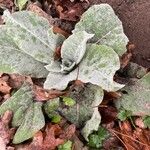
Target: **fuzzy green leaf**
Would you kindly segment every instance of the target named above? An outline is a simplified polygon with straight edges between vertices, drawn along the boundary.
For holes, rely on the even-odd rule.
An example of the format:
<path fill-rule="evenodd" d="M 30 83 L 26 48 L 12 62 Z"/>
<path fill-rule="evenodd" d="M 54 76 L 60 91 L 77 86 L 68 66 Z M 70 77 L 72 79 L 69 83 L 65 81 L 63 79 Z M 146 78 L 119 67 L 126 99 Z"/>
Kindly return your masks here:
<path fill-rule="evenodd" d="M 98 123 L 98 126 L 100 122 L 100 117 L 96 117 L 98 112 L 97 111 L 95 116 L 95 109 L 96 111 L 99 104 L 100 104 L 103 98 L 103 90 L 99 87 L 95 85 L 90 84 L 86 84 L 85 87 L 77 86 L 75 88 L 68 96 L 72 98 L 76 103 L 76 104 L 70 107 L 62 107 L 64 106 L 64 103 L 62 103 L 63 106 L 59 107 L 58 111 L 67 119 L 71 122 L 75 124 L 76 126 L 81 127 L 87 123 L 85 122 L 91 119 L 93 122 L 91 121 L 89 121 L 84 133 L 84 135 L 90 134 L 91 130 L 96 130 L 97 126 Z M 95 119 L 99 119 L 99 120 L 95 120 Z M 93 124 L 94 121 L 95 124 Z M 96 127 L 93 127 L 94 126 Z"/>
<path fill-rule="evenodd" d="M 100 127 L 98 131 L 94 133 L 89 136 L 89 141 L 88 145 L 93 148 L 98 148 L 102 147 L 103 141 L 107 139 L 109 137 L 109 133 L 105 128 L 101 127 Z"/>
<path fill-rule="evenodd" d="M 13 140 L 13 143 L 16 144 L 20 143 L 34 136 L 34 134 L 42 128 L 45 124 L 44 115 L 43 117 L 42 108 L 42 103 L 38 102 L 33 102 L 33 94 L 30 86 L 26 84 L 21 88 L 11 97 L 0 106 L 0 115 L 2 115 L 6 112 L 4 111 L 10 110 L 12 111 L 14 115 L 13 114 L 12 126 L 17 127 L 19 127 L 18 130 L 17 130 Z"/>
<path fill-rule="evenodd" d="M 126 46 L 128 42 L 128 38 L 126 36 L 123 31 L 122 23 L 117 16 L 116 16 L 114 11 L 110 5 L 106 4 L 101 4 L 99 5 L 94 5 L 87 10 L 82 16 L 80 21 L 76 24 L 75 29 L 73 32 L 74 33 L 80 31 L 85 31 L 88 33 L 95 34 L 91 41 L 93 43 L 98 43 L 100 44 L 109 46 L 113 48 L 120 56 L 124 53 L 126 52 Z"/>
<path fill-rule="evenodd" d="M 59 36 L 52 33 L 52 29 L 50 30 L 49 31 L 50 26 L 47 20 L 44 18 L 37 15 L 32 12 L 28 11 L 14 12 L 16 13 L 11 14 L 7 11 L 5 11 L 3 16 L 5 23 L 6 24 L 1 27 L 6 26 L 7 31 L 6 29 L 7 34 L 11 37 L 14 42 L 18 47 L 20 51 L 22 51 L 27 54 L 31 56 L 37 60 L 45 63 L 49 64 L 51 60 L 53 60 L 54 51 L 57 46 L 58 46 L 56 42 L 56 41 L 60 42 L 59 37 Z M 61 39 L 63 37 L 61 36 L 60 36 Z M 55 41 L 54 43 L 51 41 Z"/>
<path fill-rule="evenodd" d="M 118 108 L 124 108 L 124 109 L 132 112 L 132 115 L 144 116 L 146 115 L 150 116 L 150 73 L 147 74 L 139 80 L 133 81 L 134 82 L 128 85 L 123 89 L 122 90 L 124 94 L 122 96 L 117 102 L 116 104 Z"/>
<path fill-rule="evenodd" d="M 72 150 L 72 143 L 69 139 L 68 141 L 63 144 L 64 145 L 59 145 L 58 148 L 58 150 Z"/>
<path fill-rule="evenodd" d="M 28 11 L 14 12 L 16 13 L 10 14 L 7 9 L 4 13 L 3 17 L 5 22 L 5 25 L 1 25 L 0 28 L 0 32 L 3 36 L 0 36 L 0 47 L 1 57 L 5 56 L 3 57 L 5 58 L 1 60 L 0 67 L 0 72 L 12 73 L 16 72 L 17 73 L 34 76 L 35 77 L 44 77 L 48 74 L 44 67 L 45 63 L 49 64 L 54 58 L 54 52 L 56 47 L 62 44 L 64 37 L 60 35 L 56 34 L 53 33 L 52 28 L 50 30 L 50 26 L 47 20 L 37 15 L 32 12 Z M 14 50 L 13 58 L 12 59 L 11 54 Z M 7 55 L 9 59 L 4 60 Z M 38 74 L 45 74 L 43 75 L 36 75 L 37 73 L 38 71 Z M 31 71 L 33 68 L 33 72 Z"/>
<path fill-rule="evenodd" d="M 57 73 L 49 72 L 49 73 L 44 84 L 44 88 L 47 89 L 57 89 L 62 90 L 66 89 L 67 86 L 70 81 L 76 80 L 78 71 L 76 68 L 75 70 L 74 70 L 67 74 L 60 73 L 56 72 Z"/>
<path fill-rule="evenodd" d="M 78 79 L 85 83 L 91 82 L 89 83 L 95 84 L 102 87 L 104 89 L 108 91 L 115 91 L 123 87 L 125 85 L 121 85 L 113 81 L 113 76 L 114 78 L 115 73 L 120 67 L 120 63 L 119 58 L 116 52 L 111 48 L 105 45 L 101 45 L 93 44 L 87 46 L 87 50 L 82 62 L 80 63 L 79 68 L 79 72 Z"/>

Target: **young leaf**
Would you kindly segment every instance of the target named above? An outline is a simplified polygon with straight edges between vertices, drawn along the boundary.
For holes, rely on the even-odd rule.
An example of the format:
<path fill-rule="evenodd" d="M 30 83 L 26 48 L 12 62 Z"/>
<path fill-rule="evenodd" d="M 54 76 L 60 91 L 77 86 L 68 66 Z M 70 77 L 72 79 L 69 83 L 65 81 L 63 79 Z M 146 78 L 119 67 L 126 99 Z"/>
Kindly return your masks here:
<path fill-rule="evenodd" d="M 123 108 L 132 112 L 132 115 L 144 116 L 146 115 L 150 116 L 150 107 L 149 109 L 150 103 L 150 73 L 147 73 L 146 75 L 139 80 L 136 81 L 130 85 L 127 86 L 123 89 L 121 90 L 125 91 L 121 98 L 116 102 L 117 107 L 120 108 L 122 107 Z"/>
<path fill-rule="evenodd" d="M 145 127 L 146 127 L 150 128 L 150 116 L 145 116 L 143 119 L 143 120 Z"/>
<path fill-rule="evenodd" d="M 59 114 L 56 112 L 58 108 L 60 105 L 59 98 L 54 98 L 54 99 L 47 101 L 44 105 L 44 110 L 46 114 L 47 114 L 49 118 L 53 118 L 56 114 L 57 115 Z"/>
<path fill-rule="evenodd" d="M 53 57 L 55 48 L 58 46 L 58 42 L 62 41 L 58 39 L 61 38 L 62 40 L 62 36 L 59 37 L 58 35 L 52 34 L 52 28 L 50 31 L 49 28 L 50 26 L 47 20 L 37 15 L 32 12 L 26 11 L 16 12 L 12 14 L 11 14 L 7 11 L 5 11 L 3 16 L 5 23 L 6 24 L 1 26 L 0 30 L 5 26 L 6 31 L 7 35 L 9 35 L 18 48 L 18 50 L 23 52 L 31 56 L 35 59 L 41 62 L 49 64 L 54 58 Z M 2 39 L 1 39 L 4 43 L 9 41 Z"/>
<path fill-rule="evenodd" d="M 73 69 L 73 67 L 79 63 L 83 57 L 86 51 L 86 44 L 88 40 L 94 36 L 94 34 L 88 34 L 88 33 L 84 31 L 80 31 L 75 33 L 70 36 L 69 37 L 69 38 L 65 40 L 62 46 L 61 51 L 62 63 L 63 71 L 69 71 Z"/>
<path fill-rule="evenodd" d="M 100 127 L 98 131 L 94 133 L 89 136 L 89 141 L 88 145 L 91 147 L 95 148 L 99 148 L 102 147 L 103 141 L 109 137 L 109 133 L 108 132 L 105 128 L 101 127 Z"/>
<path fill-rule="evenodd" d="M 66 106 L 71 106 L 75 105 L 76 102 L 71 98 L 69 97 L 63 97 L 63 101 Z"/>
<path fill-rule="evenodd" d="M 63 144 L 64 145 L 59 145 L 58 148 L 58 150 L 72 150 L 72 143 L 69 139 L 68 141 Z"/>
<path fill-rule="evenodd" d="M 76 24 L 75 29 L 73 32 L 74 33 L 80 31 L 87 31 L 88 33 L 95 34 L 91 41 L 93 43 L 98 43 L 100 44 L 109 46 L 113 48 L 120 56 L 124 53 L 126 52 L 126 47 L 128 40 L 128 39 L 124 33 L 123 30 L 122 24 L 118 17 L 115 15 L 114 11 L 110 5 L 106 4 L 101 4 L 99 5 L 95 5 L 89 8 L 82 16 L 80 21 Z"/>
<path fill-rule="evenodd" d="M 132 116 L 132 112 L 130 111 L 124 110 L 126 109 L 121 109 L 118 114 L 117 116 L 119 120 L 120 119 L 122 121 L 124 121 L 128 118 Z"/>
<path fill-rule="evenodd" d="M 89 83 L 95 84 L 102 87 L 104 89 L 108 91 L 116 91 L 124 86 L 125 85 L 121 85 L 113 81 L 113 77 L 115 73 L 120 67 L 120 63 L 119 58 L 115 51 L 111 48 L 105 45 L 100 45 L 94 44 L 90 45 L 90 43 L 87 47 L 87 51 L 82 61 L 79 66 L 79 71 L 78 80 L 80 80 L 85 83 L 91 82 Z"/>
<path fill-rule="evenodd" d="M 22 10 L 27 2 L 29 1 L 27 0 L 15 0 L 15 3 L 18 8 L 19 6 L 19 10 Z"/>
<path fill-rule="evenodd" d="M 45 125 L 45 122 L 43 114 L 41 108 L 42 104 L 38 102 L 33 102 L 33 94 L 31 88 L 28 84 L 25 84 L 11 97 L 0 106 L 0 115 L 3 115 L 7 110 L 11 110 L 13 113 L 12 126 L 16 127 L 20 126 L 16 132 L 15 137 L 14 135 L 13 143 L 16 144 L 20 143 L 30 138 Z"/>

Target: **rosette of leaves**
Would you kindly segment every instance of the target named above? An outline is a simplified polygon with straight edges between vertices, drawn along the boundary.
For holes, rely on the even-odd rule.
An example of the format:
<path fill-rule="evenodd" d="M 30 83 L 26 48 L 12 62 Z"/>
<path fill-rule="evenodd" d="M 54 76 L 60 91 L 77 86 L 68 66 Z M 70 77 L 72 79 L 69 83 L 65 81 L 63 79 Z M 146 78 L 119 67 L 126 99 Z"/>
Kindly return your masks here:
<path fill-rule="evenodd" d="M 88 9 L 83 15 L 81 19 L 77 25 L 76 25 L 72 35 L 63 42 L 61 49 L 61 61 L 55 61 L 45 67 L 50 71 L 44 86 L 47 90 L 53 88 L 62 90 L 66 88 L 69 82 L 78 79 L 85 83 L 89 82 L 96 85 L 100 86 L 104 89 L 108 91 L 115 91 L 123 87 L 123 86 L 113 81 L 113 77 L 115 73 L 120 67 L 120 63 L 118 54 L 121 55 L 126 51 L 126 45 L 128 40 L 123 32 L 122 23 L 115 14 L 113 10 L 109 5 L 105 4 L 95 5 Z"/>
<path fill-rule="evenodd" d="M 80 21 L 76 26 L 73 34 L 66 39 L 61 35 L 54 33 L 47 20 L 31 12 L 27 11 L 16 12 L 12 14 L 5 10 L 3 17 L 6 24 L 0 26 L 0 72 L 7 73 L 17 73 L 25 75 L 30 75 L 31 77 L 42 78 L 47 77 L 44 87 L 48 89 L 56 88 L 54 89 L 64 90 L 67 86 L 69 82 L 77 79 L 82 81 L 85 83 L 89 82 L 96 85 L 100 86 L 104 89 L 108 91 L 116 91 L 124 86 L 113 81 L 113 77 L 115 73 L 120 67 L 119 57 L 118 55 L 123 54 L 126 50 L 126 45 L 128 40 L 126 36 L 123 32 L 122 23 L 115 14 L 112 8 L 107 4 L 103 4 L 99 5 L 95 5 L 88 9 L 83 15 Z M 54 55 L 56 47 L 61 46 L 61 60 L 54 60 Z"/>

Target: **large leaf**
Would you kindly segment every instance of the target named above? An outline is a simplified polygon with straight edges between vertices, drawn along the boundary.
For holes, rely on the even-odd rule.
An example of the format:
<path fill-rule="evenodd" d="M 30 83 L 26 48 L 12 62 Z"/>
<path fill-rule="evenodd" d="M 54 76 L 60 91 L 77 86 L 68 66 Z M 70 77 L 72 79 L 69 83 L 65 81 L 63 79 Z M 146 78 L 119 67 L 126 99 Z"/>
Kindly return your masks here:
<path fill-rule="evenodd" d="M 125 85 L 121 85 L 113 81 L 113 77 L 115 73 L 120 67 L 120 63 L 119 58 L 116 52 L 111 48 L 105 45 L 101 45 L 93 44 L 87 46 L 87 51 L 82 61 L 79 66 L 79 72 L 78 79 L 86 83 L 91 82 L 89 83 L 95 84 L 102 87 L 104 89 L 108 91 L 115 91 L 123 87 Z"/>
<path fill-rule="evenodd" d="M 45 121 L 41 106 L 42 106 L 42 103 L 38 102 L 34 102 L 36 103 L 32 103 L 29 108 L 28 108 L 26 113 L 24 117 L 24 119 L 17 131 L 14 137 L 13 142 L 15 144 L 21 143 L 22 142 L 34 136 L 34 134 L 40 130 L 40 129 L 44 127 L 45 123 Z"/>
<path fill-rule="evenodd" d="M 95 5 L 89 8 L 82 16 L 80 21 L 76 24 L 75 29 L 73 32 L 74 33 L 80 31 L 87 31 L 88 33 L 95 34 L 94 38 L 92 38 L 91 42 L 93 43 L 97 43 L 107 45 L 113 48 L 120 56 L 126 51 L 126 47 L 128 40 L 128 39 L 124 33 L 123 30 L 122 24 L 118 17 L 115 15 L 114 11 L 110 5 L 106 4 L 101 4 L 99 5 Z"/>
<path fill-rule="evenodd" d="M 0 46 L 0 73 L 18 73 L 24 75 L 30 75 L 31 77 L 42 78 L 46 77 L 48 73 L 48 72 L 44 67 L 44 65 L 37 61 L 36 61 L 31 57 L 21 52 L 18 52 L 18 50 L 4 47 Z"/>
<path fill-rule="evenodd" d="M 0 115 L 3 115 L 7 110 L 11 110 L 12 111 L 14 115 L 13 116 L 12 125 L 13 127 L 17 127 L 20 126 L 17 131 L 14 137 L 13 142 L 14 144 L 20 143 L 30 138 L 45 125 L 45 122 L 43 114 L 41 108 L 42 104 L 37 102 L 33 102 L 33 94 L 31 88 L 28 84 L 26 84 L 21 88 L 11 97 L 0 106 Z"/>
<path fill-rule="evenodd" d="M 118 108 L 123 107 L 124 109 L 132 112 L 132 115 L 137 115 L 142 116 L 146 115 L 150 116 L 150 73 L 149 73 L 144 76 L 144 77 L 139 80 L 138 80 L 133 83 L 128 85 L 123 89 L 122 90 L 124 94 L 122 96 L 117 102 L 117 104 Z"/>
<path fill-rule="evenodd" d="M 49 30 L 50 27 L 48 21 L 42 17 L 41 17 L 37 15 L 32 12 L 26 11 L 16 12 L 12 14 L 11 14 L 7 11 L 5 11 L 3 16 L 5 23 L 5 25 L 2 25 L 0 29 L 4 27 L 2 26 L 5 26 L 5 31 L 12 39 L 18 48 L 18 50 L 23 52 L 31 56 L 35 59 L 42 62 L 49 64 L 53 59 L 54 51 L 55 49 L 63 40 L 62 36 L 60 36 L 53 34 L 51 30 Z M 9 41 L 6 39 L 1 39 L 1 41 L 5 42 L 5 43 Z"/>
<path fill-rule="evenodd" d="M 98 116 L 98 106 L 101 102 L 103 99 L 103 89 L 98 86 L 90 84 L 85 84 L 85 86 L 75 86 L 72 90 L 68 96 L 69 97 L 70 97 L 76 102 L 75 105 L 71 106 L 61 107 L 58 109 L 61 114 L 68 120 L 73 123 L 78 127 L 81 127 L 85 125 L 87 120 L 88 126 L 85 126 L 85 128 L 83 134 L 85 137 L 89 136 L 87 135 L 93 131 L 91 130 L 95 130 L 98 129 L 98 126 L 100 122 L 101 118 L 99 115 L 99 117 L 95 117 L 93 116 Z M 93 122 L 88 120 L 93 120 Z M 64 101 L 63 104 L 64 106 Z"/>

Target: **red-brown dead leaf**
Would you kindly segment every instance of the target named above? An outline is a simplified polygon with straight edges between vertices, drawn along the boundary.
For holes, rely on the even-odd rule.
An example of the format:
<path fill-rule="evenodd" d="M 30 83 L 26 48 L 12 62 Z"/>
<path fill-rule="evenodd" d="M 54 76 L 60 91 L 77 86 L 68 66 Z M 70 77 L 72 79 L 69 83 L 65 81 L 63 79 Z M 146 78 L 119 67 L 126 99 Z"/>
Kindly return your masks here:
<path fill-rule="evenodd" d="M 7 80 L 5 80 L 5 76 L 3 77 L 1 77 L 0 80 L 0 92 L 4 94 L 9 94 L 11 89 L 11 87 L 7 84 Z"/>
<path fill-rule="evenodd" d="M 35 100 L 40 101 L 44 101 L 49 100 L 49 97 L 48 92 L 41 87 L 39 86 L 35 85 L 34 84 L 33 89 Z"/>
<path fill-rule="evenodd" d="M 130 61 L 132 57 L 132 52 L 135 48 L 135 45 L 133 44 L 129 44 L 128 46 L 128 50 L 124 55 L 123 53 L 123 57 L 122 55 L 120 62 L 121 60 L 121 68 L 125 68 L 128 64 Z"/>
<path fill-rule="evenodd" d="M 6 7 L 4 8 L 12 9 L 13 5 L 14 5 L 14 1 L 12 0 L 0 0 L 1 7 Z"/>
<path fill-rule="evenodd" d="M 73 125 L 69 126 L 66 130 L 62 131 L 64 130 L 57 124 L 53 125 L 51 124 L 47 124 L 45 130 L 42 132 L 40 131 L 36 133 L 31 143 L 30 144 L 28 143 L 23 145 L 23 144 L 16 146 L 16 150 L 55 150 L 59 145 L 64 143 L 66 140 L 67 139 L 72 137 L 71 134 L 73 134 L 74 130 L 74 126 Z M 68 131 L 71 130 L 71 132 Z M 65 133 L 67 134 L 64 134 Z M 62 136 L 63 135 L 65 136 Z"/>
<path fill-rule="evenodd" d="M 23 84 L 25 82 L 27 82 L 31 84 L 32 85 L 33 84 L 32 80 L 30 76 L 24 76 L 17 74 L 11 74 L 9 75 L 10 77 L 8 81 L 10 86 L 15 89 L 19 89 Z"/>
<path fill-rule="evenodd" d="M 28 5 L 30 6 L 27 7 L 27 10 L 31 11 L 42 17 L 43 17 L 48 20 L 49 24 L 52 25 L 53 23 L 53 18 L 44 11 L 38 6 L 37 7 L 36 3 L 32 3 Z"/>
<path fill-rule="evenodd" d="M 101 106 L 99 107 L 100 113 L 102 116 L 102 122 L 105 123 L 109 123 L 116 120 L 117 118 L 117 109 L 114 107 L 110 106 L 102 107 Z"/>
<path fill-rule="evenodd" d="M 77 21 L 79 20 L 81 15 L 82 15 L 85 10 L 83 3 L 79 2 L 72 2 L 69 0 L 65 0 L 65 2 L 62 0 L 56 0 L 58 1 L 54 1 L 55 5 L 56 8 L 59 14 L 60 18 L 60 19 L 72 21 Z M 86 8 L 89 6 L 85 6 Z M 86 4 L 85 2 L 84 4 Z"/>
<path fill-rule="evenodd" d="M 7 145 L 10 141 L 11 140 L 15 130 L 13 129 L 15 128 L 11 128 L 10 130 L 9 125 L 9 124 L 11 120 L 12 116 L 12 112 L 8 111 L 6 111 L 3 116 L 0 120 L 0 144 L 4 145 L 3 146 L 3 148 L 7 146 Z"/>
<path fill-rule="evenodd" d="M 53 27 L 53 32 L 56 33 L 58 33 L 62 35 L 67 38 L 70 34 L 67 32 L 56 26 Z"/>
<path fill-rule="evenodd" d="M 76 128 L 74 124 L 70 125 L 69 124 L 69 128 L 68 126 L 64 131 L 63 129 L 63 133 L 59 136 L 61 139 L 66 139 L 67 140 L 71 139 L 71 137 L 75 134 Z"/>
<path fill-rule="evenodd" d="M 46 90 L 43 88 L 39 86 L 35 85 L 33 87 L 34 97 L 36 101 L 46 101 L 57 97 L 61 96 L 65 94 L 66 93 L 58 90 Z"/>

